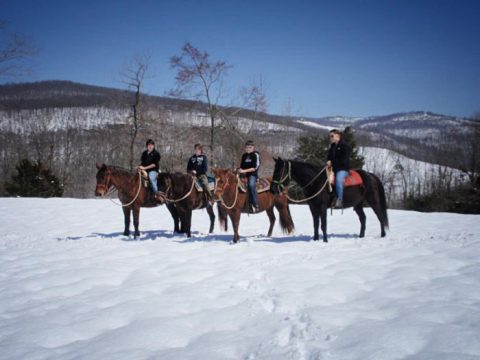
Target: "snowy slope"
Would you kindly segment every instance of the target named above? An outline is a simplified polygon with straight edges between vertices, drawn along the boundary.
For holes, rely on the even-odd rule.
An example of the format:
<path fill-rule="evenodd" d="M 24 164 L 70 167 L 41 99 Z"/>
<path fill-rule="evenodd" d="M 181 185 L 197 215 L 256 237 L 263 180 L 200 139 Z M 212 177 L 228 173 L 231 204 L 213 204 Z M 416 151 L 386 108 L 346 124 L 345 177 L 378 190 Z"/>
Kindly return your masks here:
<path fill-rule="evenodd" d="M 367 209 L 367 238 L 357 239 L 359 224 L 353 211 L 335 212 L 329 219 L 330 243 L 311 242 L 312 222 L 307 206 L 291 206 L 297 230 L 294 236 L 284 236 L 276 226 L 273 238 L 265 238 L 267 219 L 265 214 L 242 217 L 241 232 L 246 240 L 236 245 L 228 245 L 232 233 L 207 235 L 207 214 L 203 211 L 195 211 L 193 219 L 194 239 L 171 234 L 171 221 L 165 207 L 142 210 L 141 227 L 143 234 L 140 242 L 120 236 L 123 221 L 120 209 L 107 200 L 41 199 L 0 199 L 0 216 L 3 233 L 0 238 L 0 359 L 479 359 L 480 352 L 480 216 L 390 211 L 391 230 L 386 238 L 380 238 L 378 221 Z"/>

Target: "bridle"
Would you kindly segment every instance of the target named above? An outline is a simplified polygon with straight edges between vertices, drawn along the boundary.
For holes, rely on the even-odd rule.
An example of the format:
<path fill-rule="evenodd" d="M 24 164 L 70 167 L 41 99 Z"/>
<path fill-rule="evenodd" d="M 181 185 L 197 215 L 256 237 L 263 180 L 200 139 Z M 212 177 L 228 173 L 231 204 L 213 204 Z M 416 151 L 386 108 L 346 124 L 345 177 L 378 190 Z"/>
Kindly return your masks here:
<path fill-rule="evenodd" d="M 288 184 L 291 179 L 291 164 L 290 160 L 287 161 L 288 165 L 288 170 L 284 177 L 284 173 L 286 172 L 285 160 L 281 160 L 283 165 L 282 168 L 282 173 L 280 177 L 280 180 L 272 180 L 272 183 L 276 184 L 281 192 L 283 192 L 283 191 Z"/>

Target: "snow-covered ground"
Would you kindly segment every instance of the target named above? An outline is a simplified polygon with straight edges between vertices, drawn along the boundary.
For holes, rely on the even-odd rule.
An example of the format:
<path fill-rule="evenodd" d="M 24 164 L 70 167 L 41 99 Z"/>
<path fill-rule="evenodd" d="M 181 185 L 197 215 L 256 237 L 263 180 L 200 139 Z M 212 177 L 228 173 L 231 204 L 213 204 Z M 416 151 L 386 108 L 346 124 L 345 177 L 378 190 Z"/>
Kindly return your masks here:
<path fill-rule="evenodd" d="M 353 210 L 335 211 L 329 220 L 330 243 L 311 242 L 312 222 L 307 206 L 291 206 L 297 232 L 292 236 L 283 235 L 277 225 L 272 238 L 266 238 L 267 218 L 265 214 L 242 217 L 241 230 L 244 241 L 230 246 L 231 233 L 206 234 L 208 223 L 205 211 L 195 211 L 193 218 L 194 238 L 172 235 L 172 223 L 165 208 L 142 209 L 140 242 L 121 236 L 123 221 L 121 210 L 107 200 L 43 199 L 4 199 L 0 200 L 0 220 L 3 233 L 0 238 L 0 359 L 420 359 L 480 359 L 480 216 L 399 211 L 389 211 L 391 230 L 386 238 L 380 238 L 378 220 L 367 209 L 367 237 L 358 239 L 359 224 Z"/>

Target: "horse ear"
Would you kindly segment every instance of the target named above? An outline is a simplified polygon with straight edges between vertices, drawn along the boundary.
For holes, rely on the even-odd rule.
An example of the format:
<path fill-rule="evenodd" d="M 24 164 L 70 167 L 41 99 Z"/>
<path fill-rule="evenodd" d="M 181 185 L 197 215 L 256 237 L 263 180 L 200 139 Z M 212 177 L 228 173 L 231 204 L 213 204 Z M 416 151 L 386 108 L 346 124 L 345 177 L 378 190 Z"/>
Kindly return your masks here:
<path fill-rule="evenodd" d="M 97 169 L 101 169 L 102 168 L 104 164 L 96 163 L 96 167 Z"/>
<path fill-rule="evenodd" d="M 278 158 L 274 157 L 272 157 L 275 162 L 279 161 L 278 160 Z"/>

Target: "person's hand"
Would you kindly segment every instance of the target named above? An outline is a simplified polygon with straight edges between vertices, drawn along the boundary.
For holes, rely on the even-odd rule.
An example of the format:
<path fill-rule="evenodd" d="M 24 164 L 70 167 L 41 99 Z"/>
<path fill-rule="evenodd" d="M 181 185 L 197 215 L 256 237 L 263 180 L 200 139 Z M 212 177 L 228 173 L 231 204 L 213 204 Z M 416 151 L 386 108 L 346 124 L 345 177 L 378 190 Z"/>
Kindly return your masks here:
<path fill-rule="evenodd" d="M 196 175 L 197 174 L 196 170 L 193 170 L 190 172 L 194 175 Z"/>
<path fill-rule="evenodd" d="M 326 164 L 326 166 L 330 168 L 332 165 L 331 161 L 329 159 Z"/>

